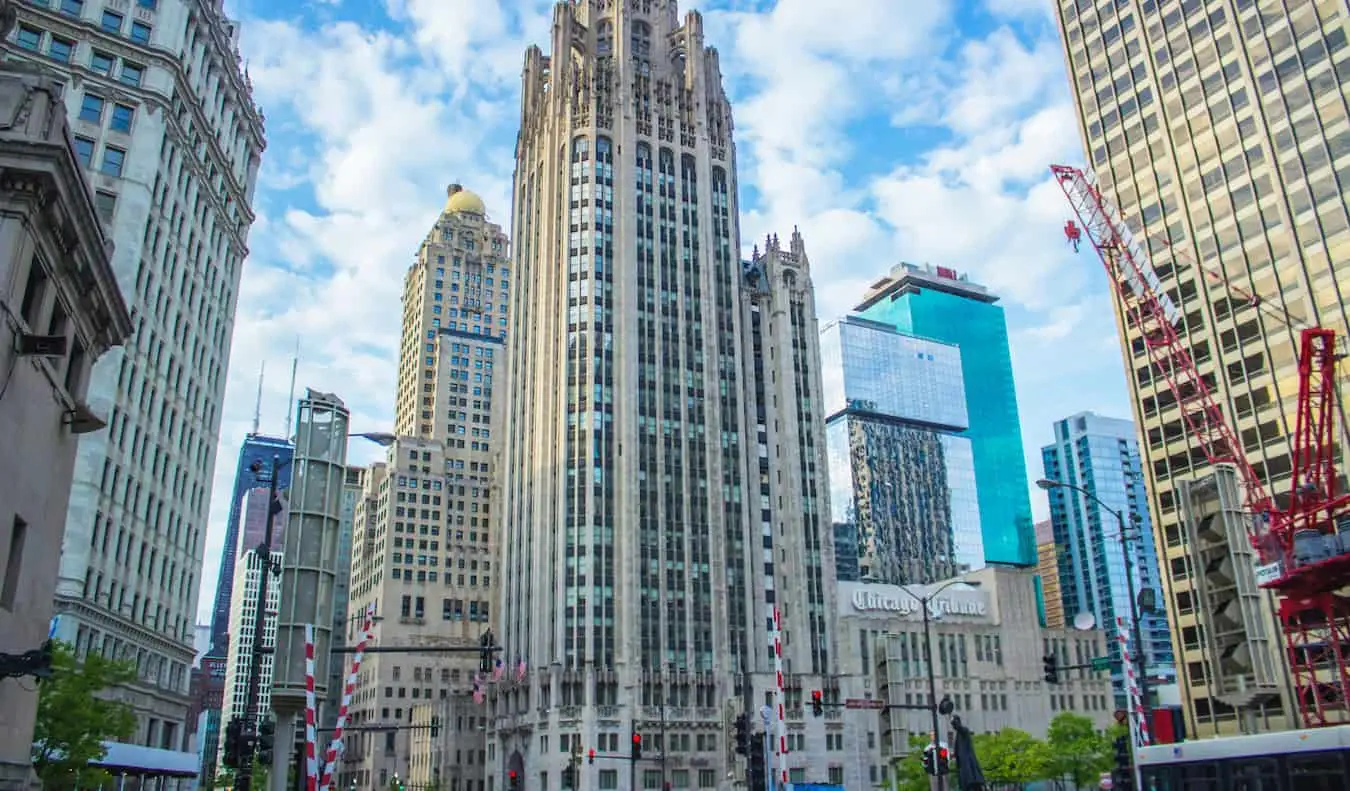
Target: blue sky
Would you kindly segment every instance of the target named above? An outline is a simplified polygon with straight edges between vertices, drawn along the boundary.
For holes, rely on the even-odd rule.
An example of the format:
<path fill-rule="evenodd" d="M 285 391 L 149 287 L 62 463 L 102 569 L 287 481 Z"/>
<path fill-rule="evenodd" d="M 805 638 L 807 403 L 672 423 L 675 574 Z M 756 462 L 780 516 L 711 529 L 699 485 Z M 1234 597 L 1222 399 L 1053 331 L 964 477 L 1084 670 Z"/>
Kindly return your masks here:
<path fill-rule="evenodd" d="M 703 12 L 708 43 L 718 48 L 734 115 L 739 158 L 744 246 L 800 226 L 812 264 L 822 321 L 846 313 L 871 281 L 901 260 L 957 268 L 1002 295 L 1010 329 L 1030 478 L 1040 474 L 1039 447 L 1051 439 L 1051 422 L 1081 410 L 1131 417 L 1102 267 L 1089 251 L 1073 255 L 1061 233 L 1070 208 L 1048 176 L 1048 164 L 1082 160 L 1061 52 L 1046 0 L 698 0 L 680 4 Z M 507 226 L 522 53 L 529 42 L 547 46 L 552 3 L 539 0 L 232 0 L 225 7 L 242 24 L 241 45 L 268 134 L 236 324 L 203 581 L 204 600 L 213 589 L 235 456 L 252 421 L 259 368 L 267 366 L 261 423 L 266 433 L 284 430 L 292 349 L 302 348 L 297 384 L 338 393 L 353 410 L 353 431 L 387 429 L 391 424 L 402 277 L 439 210 L 449 183 L 459 182 L 483 196 L 493 219 Z M 375 451 L 353 446 L 353 460 L 370 461 Z M 1038 517 L 1047 512 L 1043 495 L 1031 496 Z"/>

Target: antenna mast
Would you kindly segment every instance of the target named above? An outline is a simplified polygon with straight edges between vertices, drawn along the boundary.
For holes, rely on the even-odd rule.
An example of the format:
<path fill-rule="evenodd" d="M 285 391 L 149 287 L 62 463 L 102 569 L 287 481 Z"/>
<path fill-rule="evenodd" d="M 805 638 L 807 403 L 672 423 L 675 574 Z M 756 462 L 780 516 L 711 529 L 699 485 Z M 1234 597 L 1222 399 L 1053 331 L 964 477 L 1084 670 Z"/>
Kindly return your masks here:
<path fill-rule="evenodd" d="M 299 340 L 298 335 L 295 344 L 295 350 L 293 354 L 292 368 L 291 372 L 285 432 L 282 436 L 289 437 L 291 433 L 293 413 L 295 402 L 295 387 L 298 364 Z"/>
<path fill-rule="evenodd" d="M 265 369 L 265 360 L 260 363 L 257 393 L 255 405 L 255 412 L 252 427 L 251 435 L 258 435 L 260 431 L 261 405 L 262 401 Z"/>

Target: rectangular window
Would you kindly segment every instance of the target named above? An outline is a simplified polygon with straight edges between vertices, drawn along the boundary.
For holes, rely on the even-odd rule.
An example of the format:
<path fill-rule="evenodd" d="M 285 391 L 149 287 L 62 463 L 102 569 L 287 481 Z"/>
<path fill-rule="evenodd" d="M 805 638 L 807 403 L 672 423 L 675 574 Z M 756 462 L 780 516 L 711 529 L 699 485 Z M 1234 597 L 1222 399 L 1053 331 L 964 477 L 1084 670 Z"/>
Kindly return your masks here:
<path fill-rule="evenodd" d="M 97 51 L 92 51 L 90 59 L 90 69 L 98 73 L 105 75 L 110 75 L 112 70 L 114 59 L 112 55 Z"/>
<path fill-rule="evenodd" d="M 103 191 L 97 191 L 95 194 L 95 207 L 98 215 L 104 222 L 111 223 L 114 215 L 117 201 L 117 197 L 114 193 Z"/>
<path fill-rule="evenodd" d="M 140 86 L 143 76 L 143 67 L 129 62 L 124 61 L 122 65 L 120 76 L 120 81 L 125 84 L 132 86 Z"/>
<path fill-rule="evenodd" d="M 72 59 L 75 43 L 71 41 L 53 36 L 48 49 L 48 56 L 54 60 L 63 63 L 69 63 Z"/>
<path fill-rule="evenodd" d="M 77 338 L 71 345 L 65 375 L 65 389 L 72 398 L 80 398 L 83 394 L 81 390 L 83 383 L 86 352 Z"/>
<path fill-rule="evenodd" d="M 102 173 L 119 178 L 122 175 L 125 157 L 125 151 L 110 146 L 105 148 L 102 164 L 100 169 Z"/>
<path fill-rule="evenodd" d="M 138 6 L 145 9 L 154 10 L 157 8 L 157 0 L 138 0 Z"/>
<path fill-rule="evenodd" d="M 133 20 L 130 30 L 129 36 L 132 41 L 142 44 L 148 44 L 150 40 L 152 29 L 149 25 Z"/>
<path fill-rule="evenodd" d="M 93 140 L 81 137 L 75 137 L 74 140 L 76 153 L 79 160 L 84 167 L 90 167 L 95 144 Z"/>
<path fill-rule="evenodd" d="M 83 0 L 61 0 L 60 11 L 67 15 L 78 17 L 82 16 L 83 8 L 84 4 Z"/>
<path fill-rule="evenodd" d="M 110 128 L 114 131 L 128 133 L 131 131 L 132 122 L 135 110 L 130 106 L 119 104 L 115 104 L 111 117 Z"/>
<path fill-rule="evenodd" d="M 78 116 L 79 120 L 97 124 L 101 123 L 104 106 L 105 102 L 103 98 L 93 94 L 85 94 L 82 100 L 81 108 Z"/>
<path fill-rule="evenodd" d="M 26 26 L 20 26 L 16 37 L 16 41 L 20 47 L 30 50 L 35 51 L 39 50 L 43 33 L 40 30 Z"/>
<path fill-rule="evenodd" d="M 28 524 L 16 515 L 12 525 L 8 543 L 8 552 L 6 558 L 4 577 L 0 584 L 0 607 L 13 611 L 16 602 L 22 566 L 24 548 Z"/>
<path fill-rule="evenodd" d="M 30 329 L 36 329 L 45 300 L 48 280 L 45 270 L 40 259 L 35 257 L 31 260 L 24 292 L 21 301 L 20 312 Z"/>
<path fill-rule="evenodd" d="M 124 19 L 123 15 L 108 10 L 104 10 L 101 20 L 101 26 L 103 30 L 116 34 L 121 32 Z"/>

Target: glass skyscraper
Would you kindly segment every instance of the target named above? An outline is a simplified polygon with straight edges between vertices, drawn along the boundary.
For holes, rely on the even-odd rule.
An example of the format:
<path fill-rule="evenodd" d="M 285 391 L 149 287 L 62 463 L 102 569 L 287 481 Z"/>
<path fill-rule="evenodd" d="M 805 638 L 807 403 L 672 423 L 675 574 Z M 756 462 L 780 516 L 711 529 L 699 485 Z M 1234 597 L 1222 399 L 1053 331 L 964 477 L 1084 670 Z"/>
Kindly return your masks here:
<path fill-rule="evenodd" d="M 960 435 L 968 426 L 960 350 L 954 346 L 901 334 L 894 326 L 848 316 L 825 326 L 820 333 L 821 360 L 837 578 L 848 582 L 868 578 L 887 583 L 930 583 L 985 564 L 971 440 Z"/>
<path fill-rule="evenodd" d="M 1135 591 L 1150 591 L 1156 606 L 1140 616 L 1149 678 L 1175 681 L 1175 664 L 1162 595 L 1157 558 L 1134 423 L 1130 421 L 1101 417 L 1089 412 L 1075 415 L 1055 423 L 1055 443 L 1041 448 L 1045 478 L 1085 488 L 1101 500 L 1106 507 L 1071 489 L 1058 487 L 1048 491 L 1056 552 L 1060 595 L 1067 620 L 1082 612 L 1092 612 L 1101 628 L 1113 631 L 1116 617 L 1131 618 L 1130 591 L 1125 571 L 1127 557 L 1133 568 Z M 1113 681 L 1119 707 L 1125 706 L 1119 642 L 1111 640 L 1108 647 L 1115 666 Z M 1132 538 L 1122 543 L 1120 525 L 1112 511 L 1124 516 Z"/>
<path fill-rule="evenodd" d="M 899 332 L 959 346 L 969 426 L 963 434 L 970 439 L 973 455 L 985 562 L 998 565 L 1035 566 L 1037 557 L 1023 444 L 1004 313 L 995 295 L 951 269 L 901 264 L 872 286 L 856 310 L 864 317 L 896 326 Z"/>

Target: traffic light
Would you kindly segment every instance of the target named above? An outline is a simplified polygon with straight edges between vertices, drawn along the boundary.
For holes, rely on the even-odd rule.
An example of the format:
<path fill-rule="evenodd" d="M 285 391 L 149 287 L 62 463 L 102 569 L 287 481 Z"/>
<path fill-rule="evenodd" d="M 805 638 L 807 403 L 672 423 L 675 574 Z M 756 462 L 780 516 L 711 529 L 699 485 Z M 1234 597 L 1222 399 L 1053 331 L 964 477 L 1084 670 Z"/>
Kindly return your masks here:
<path fill-rule="evenodd" d="M 440 722 L 439 717 L 433 716 L 430 721 L 430 734 L 432 738 L 438 737 L 440 729 Z"/>
<path fill-rule="evenodd" d="M 1112 772 L 1113 789 L 1125 791 L 1134 791 L 1134 775 L 1132 769 L 1132 760 L 1129 740 L 1124 736 L 1115 738 L 1114 745 L 1115 768 Z"/>
<path fill-rule="evenodd" d="M 594 764 L 596 759 L 596 752 L 594 748 L 590 748 L 588 752 L 588 760 L 589 764 Z"/>
<path fill-rule="evenodd" d="M 1057 656 L 1053 654 L 1047 654 L 1043 656 L 1044 676 L 1044 680 L 1050 684 L 1055 684 L 1059 683 L 1058 663 Z"/>
<path fill-rule="evenodd" d="M 736 753 L 740 755 L 748 755 L 750 743 L 749 724 L 748 716 L 744 714 L 739 714 L 735 720 L 734 747 Z"/>
<path fill-rule="evenodd" d="M 270 717 L 262 721 L 259 727 L 257 746 L 257 761 L 264 766 L 271 766 L 273 760 L 274 752 L 275 722 Z"/>
<path fill-rule="evenodd" d="M 749 789 L 757 791 L 766 787 L 766 772 L 765 751 L 761 749 L 752 749 L 747 758 L 749 777 Z"/>
<path fill-rule="evenodd" d="M 242 728 L 242 721 L 237 718 L 232 718 L 228 723 L 225 730 L 223 757 L 222 763 L 228 768 L 238 768 L 239 762 L 240 740 Z"/>
<path fill-rule="evenodd" d="M 570 764 L 564 768 L 562 777 L 563 787 L 569 789 L 576 789 L 576 773 L 577 769 L 574 765 Z"/>
<path fill-rule="evenodd" d="M 490 629 L 480 637 L 480 672 L 486 675 L 493 671 L 494 663 L 494 649 L 495 638 L 491 631 Z"/>
<path fill-rule="evenodd" d="M 635 730 L 632 735 L 632 743 L 631 754 L 632 760 L 640 760 L 642 756 L 642 737 L 640 733 Z"/>
<path fill-rule="evenodd" d="M 813 690 L 811 694 L 813 715 L 819 717 L 823 716 L 824 710 L 823 692 L 820 690 Z"/>
<path fill-rule="evenodd" d="M 245 723 L 241 721 L 241 729 L 238 741 L 238 750 L 236 760 L 238 767 L 251 766 L 257 745 L 257 734 Z"/>
<path fill-rule="evenodd" d="M 519 791 L 520 787 L 519 776 L 515 770 L 510 770 L 507 777 L 508 783 L 508 791 Z"/>
<path fill-rule="evenodd" d="M 938 776 L 944 776 L 950 772 L 950 753 L 947 747 L 942 746 L 938 746 L 936 753 L 936 768 Z"/>
<path fill-rule="evenodd" d="M 929 776 L 937 776 L 937 769 L 935 745 L 930 744 L 924 748 L 922 755 L 922 763 L 925 774 Z"/>

